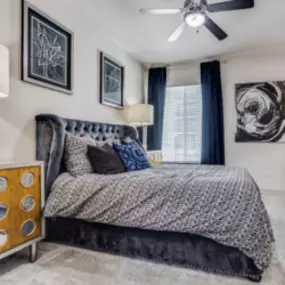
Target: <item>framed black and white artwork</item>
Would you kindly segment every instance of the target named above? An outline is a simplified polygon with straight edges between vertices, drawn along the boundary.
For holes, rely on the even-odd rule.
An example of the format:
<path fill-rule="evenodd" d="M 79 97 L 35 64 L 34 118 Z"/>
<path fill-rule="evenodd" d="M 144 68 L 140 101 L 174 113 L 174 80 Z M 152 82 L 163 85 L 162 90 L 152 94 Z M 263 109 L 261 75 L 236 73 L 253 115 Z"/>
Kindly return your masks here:
<path fill-rule="evenodd" d="M 124 104 L 124 67 L 118 62 L 102 52 L 101 51 L 100 58 L 101 56 L 100 65 L 100 100 L 101 104 L 123 109 Z"/>
<path fill-rule="evenodd" d="M 28 82 L 52 89 L 70 94 L 72 94 L 73 88 L 73 42 L 74 36 L 72 32 L 43 13 L 26 1 L 23 0 L 22 9 L 22 80 Z"/>
<path fill-rule="evenodd" d="M 236 87 L 235 103 L 236 105 L 237 119 L 236 142 L 285 142 L 285 81 L 268 81 L 270 82 L 253 83 L 237 84 Z"/>

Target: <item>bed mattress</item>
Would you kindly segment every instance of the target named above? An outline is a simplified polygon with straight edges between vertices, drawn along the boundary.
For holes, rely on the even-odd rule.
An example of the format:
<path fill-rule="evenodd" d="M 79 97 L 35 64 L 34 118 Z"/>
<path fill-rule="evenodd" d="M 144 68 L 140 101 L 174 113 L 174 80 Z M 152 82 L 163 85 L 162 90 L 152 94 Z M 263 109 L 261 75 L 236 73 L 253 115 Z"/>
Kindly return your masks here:
<path fill-rule="evenodd" d="M 180 165 L 161 165 L 146 170 L 115 175 L 105 175 L 89 174 L 77 177 L 73 177 L 67 173 L 61 174 L 54 183 L 46 205 L 45 212 L 46 217 L 60 217 L 81 219 L 87 221 L 118 226 L 160 231 L 167 231 L 193 234 L 209 238 L 223 245 L 236 248 L 252 259 L 257 267 L 262 270 L 269 266 L 272 253 L 272 244 L 274 240 L 269 218 L 261 198 L 260 192 L 256 184 L 247 170 L 240 168 L 217 166 Z"/>

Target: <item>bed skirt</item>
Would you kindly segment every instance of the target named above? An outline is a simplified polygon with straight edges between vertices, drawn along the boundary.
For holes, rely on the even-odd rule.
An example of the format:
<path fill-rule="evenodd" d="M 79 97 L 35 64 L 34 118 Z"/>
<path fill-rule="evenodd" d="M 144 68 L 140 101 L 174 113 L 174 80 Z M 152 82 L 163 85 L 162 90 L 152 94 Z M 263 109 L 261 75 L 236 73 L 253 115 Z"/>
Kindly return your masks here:
<path fill-rule="evenodd" d="M 160 263 L 195 269 L 217 274 L 247 278 L 252 281 L 257 282 L 261 281 L 262 273 L 254 264 L 252 260 L 235 248 L 224 246 L 210 239 L 195 235 L 171 232 L 164 232 L 144 230 L 132 228 L 126 228 L 88 222 L 76 219 L 66 218 L 55 218 L 46 220 L 47 230 L 47 240 L 85 248 L 96 251 L 120 255 L 132 258 L 138 258 Z"/>

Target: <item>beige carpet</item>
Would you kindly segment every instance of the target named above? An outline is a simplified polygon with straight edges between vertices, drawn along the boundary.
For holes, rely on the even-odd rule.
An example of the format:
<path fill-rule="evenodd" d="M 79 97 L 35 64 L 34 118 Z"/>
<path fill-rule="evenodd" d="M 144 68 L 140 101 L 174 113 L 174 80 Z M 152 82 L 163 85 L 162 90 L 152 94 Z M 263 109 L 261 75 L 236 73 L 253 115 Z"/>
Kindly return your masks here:
<path fill-rule="evenodd" d="M 209 285 L 252 285 L 253 283 L 243 279 L 223 277 L 187 269 L 182 269 L 158 264 L 99 253 L 52 244 L 42 243 L 41 246 L 40 258 L 36 263 L 32 264 L 27 261 L 27 256 L 25 252 L 1 261 L 0 262 L 0 285 L 89 285 L 94 284 L 105 285 L 130 285 L 134 284 L 143 285 Z M 285 285 L 284 254 L 283 256 L 285 245 L 284 232 L 285 216 L 283 210 L 285 211 L 285 203 L 281 202 L 280 197 L 266 197 L 265 202 L 268 208 L 276 234 L 277 242 L 276 244 L 277 248 L 271 266 L 265 273 L 261 285 Z"/>
<path fill-rule="evenodd" d="M 242 279 L 228 278 L 219 276 L 211 275 L 196 271 L 155 264 L 138 260 L 133 260 L 121 257 L 112 256 L 107 254 L 95 253 L 85 250 L 60 247 L 52 249 L 52 245 L 48 245 L 51 247 L 48 252 L 42 255 L 36 264 L 32 264 L 26 263 L 23 255 L 21 259 L 22 265 L 16 265 L 20 258 L 19 256 L 12 259 L 1 265 L 0 274 L 0 285 L 49 285 L 53 284 L 58 285 L 89 285 L 93 284 L 108 285 L 130 285 L 134 284 L 147 285 L 174 285 L 193 285 L 218 285 L 253 284 L 250 282 Z M 269 270 L 265 273 L 262 285 L 285 285 L 285 274 L 278 260 L 275 258 Z"/>

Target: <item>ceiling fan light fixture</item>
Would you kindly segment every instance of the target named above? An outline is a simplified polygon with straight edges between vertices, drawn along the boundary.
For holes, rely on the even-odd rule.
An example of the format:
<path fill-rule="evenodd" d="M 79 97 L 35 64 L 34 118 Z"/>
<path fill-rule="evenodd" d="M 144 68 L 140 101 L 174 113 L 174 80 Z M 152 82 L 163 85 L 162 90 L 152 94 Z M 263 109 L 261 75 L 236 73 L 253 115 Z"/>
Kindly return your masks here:
<path fill-rule="evenodd" d="M 186 21 L 189 26 L 197 28 L 202 26 L 205 22 L 206 19 L 204 14 L 200 12 L 193 12 L 188 14 L 185 19 Z"/>

